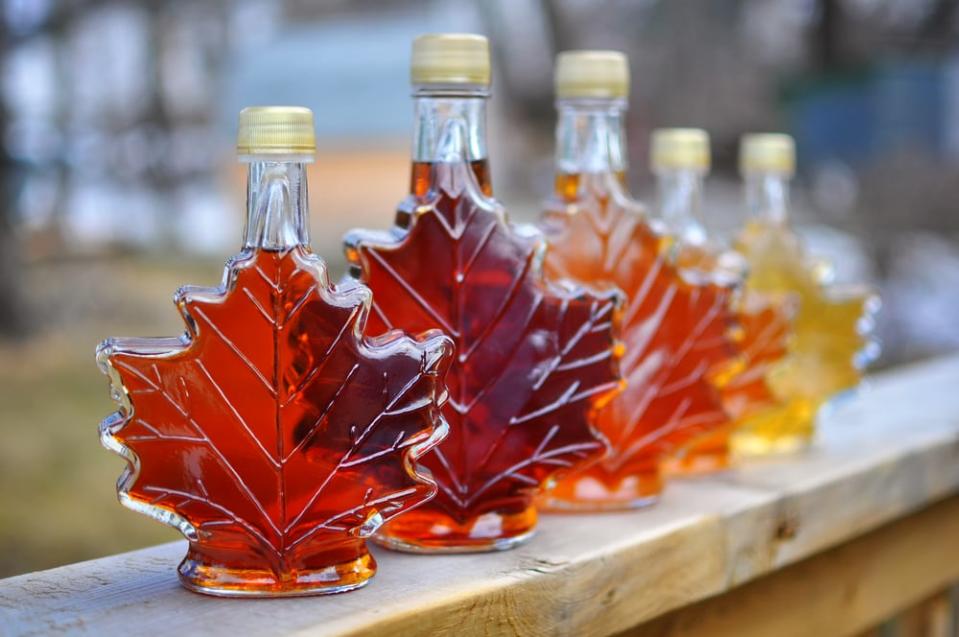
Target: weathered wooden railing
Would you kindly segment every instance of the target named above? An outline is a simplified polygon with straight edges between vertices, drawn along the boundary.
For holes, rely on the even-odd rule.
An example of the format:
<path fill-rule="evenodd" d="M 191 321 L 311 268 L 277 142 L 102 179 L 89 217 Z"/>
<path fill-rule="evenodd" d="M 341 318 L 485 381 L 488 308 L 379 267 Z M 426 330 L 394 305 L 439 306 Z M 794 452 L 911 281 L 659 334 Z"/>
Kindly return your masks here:
<path fill-rule="evenodd" d="M 959 356 L 897 370 L 874 377 L 870 387 L 825 417 L 816 446 L 800 456 L 750 462 L 717 476 L 673 481 L 659 506 L 645 511 L 587 516 L 544 516 L 538 536 L 525 547 L 499 554 L 424 557 L 377 551 L 380 573 L 366 589 L 332 597 L 253 601 L 216 599 L 189 593 L 178 586 L 174 569 L 185 548 L 180 542 L 0 581 L 0 635 L 70 632 L 104 635 L 162 634 L 377 635 L 613 635 L 851 635 L 870 630 L 896 615 L 922 629 L 911 634 L 959 634 L 953 585 L 959 581 Z"/>

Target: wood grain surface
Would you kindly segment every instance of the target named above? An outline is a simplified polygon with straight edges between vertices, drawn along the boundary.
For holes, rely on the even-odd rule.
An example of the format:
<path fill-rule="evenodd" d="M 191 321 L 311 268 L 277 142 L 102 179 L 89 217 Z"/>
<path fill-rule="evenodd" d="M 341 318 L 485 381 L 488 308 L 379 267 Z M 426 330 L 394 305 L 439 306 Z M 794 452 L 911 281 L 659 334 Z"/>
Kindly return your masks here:
<path fill-rule="evenodd" d="M 216 635 L 609 635 L 635 628 L 669 612 L 727 592 L 771 574 L 871 532 L 912 522 L 903 518 L 927 513 L 959 492 L 959 356 L 899 369 L 875 377 L 867 388 L 844 400 L 823 418 L 819 439 L 810 451 L 794 456 L 752 461 L 717 475 L 672 481 L 658 506 L 642 511 L 585 516 L 543 515 L 538 535 L 528 544 L 509 552 L 474 555 L 418 556 L 376 551 L 380 571 L 372 583 L 362 590 L 332 597 L 265 600 L 223 600 L 190 593 L 178 586 L 175 569 L 186 549 L 183 541 L 0 581 L 0 635 L 82 634 L 105 635 L 211 634 Z M 954 522 L 940 516 L 923 527 L 928 539 L 906 544 L 889 559 L 908 559 L 908 551 L 935 547 Z M 900 584 L 929 596 L 940 569 L 923 584 L 921 571 Z M 896 581 L 896 573 L 864 571 L 862 575 Z"/>

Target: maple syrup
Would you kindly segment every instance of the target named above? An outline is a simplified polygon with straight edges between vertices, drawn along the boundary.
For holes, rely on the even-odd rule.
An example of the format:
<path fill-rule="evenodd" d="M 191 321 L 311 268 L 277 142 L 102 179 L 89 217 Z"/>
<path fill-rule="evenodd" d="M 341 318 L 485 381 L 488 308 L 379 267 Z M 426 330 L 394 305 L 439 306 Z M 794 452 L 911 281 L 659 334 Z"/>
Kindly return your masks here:
<path fill-rule="evenodd" d="M 751 266 L 745 289 L 784 303 L 797 303 L 793 334 L 785 358 L 773 365 L 767 376 L 771 389 L 781 402 L 778 406 L 747 417 L 732 441 L 737 454 L 750 455 L 797 451 L 809 445 L 815 431 L 815 420 L 821 406 L 833 395 L 857 387 L 864 368 L 878 353 L 878 345 L 871 338 L 873 317 L 879 306 L 879 299 L 873 292 L 862 287 L 842 288 L 827 284 L 822 275 L 822 268 L 811 262 L 788 220 L 789 181 L 794 171 L 795 151 L 793 138 L 780 134 L 752 134 L 744 137 L 740 149 L 740 161 L 750 218 L 735 244 Z"/>
<path fill-rule="evenodd" d="M 672 242 L 625 189 L 626 147 L 623 128 L 629 79 L 626 57 L 612 51 L 580 51 L 562 53 L 557 62 L 558 123 L 556 193 L 546 205 L 540 223 L 550 243 L 545 265 L 549 275 L 622 290 L 628 296 L 623 319 L 624 355 L 620 366 L 627 383 L 626 390 L 595 413 L 593 424 L 611 441 L 611 452 L 598 462 L 560 480 L 546 496 L 545 505 L 556 510 L 590 510 L 636 508 L 655 502 L 663 487 L 661 460 L 693 438 L 728 421 L 719 392 L 706 373 L 729 359 L 728 289 L 710 282 L 697 282 L 684 277 L 670 256 Z"/>
<path fill-rule="evenodd" d="M 102 441 L 130 462 L 117 487 L 123 504 L 180 530 L 189 540 L 189 552 L 178 569 L 182 583 L 194 591 L 227 596 L 301 595 L 340 592 L 363 586 L 377 567 L 363 540 L 386 520 L 428 499 L 437 488 L 415 461 L 440 441 L 447 428 L 438 411 L 445 398 L 442 378 L 451 357 L 451 342 L 435 330 L 411 339 L 395 331 L 373 339 L 363 336 L 371 302 L 369 289 L 357 284 L 332 286 L 323 261 L 309 251 L 305 165 L 313 156 L 312 114 L 306 109 L 264 106 L 241 113 L 238 150 L 250 166 L 246 236 L 243 251 L 228 263 L 220 288 L 183 287 L 174 300 L 188 327 L 182 337 L 158 339 L 109 339 L 98 348 L 98 360 L 121 408 L 101 424 Z"/>
<path fill-rule="evenodd" d="M 540 270 L 546 243 L 535 228 L 510 224 L 502 207 L 492 197 L 485 138 L 485 107 L 489 84 L 488 45 L 480 36 L 439 35 L 417 38 L 413 52 L 416 122 L 410 197 L 400 204 L 394 229 L 384 232 L 357 230 L 347 234 L 346 249 L 352 272 L 375 292 L 371 328 L 416 330 L 440 327 L 455 343 L 455 357 L 446 381 L 450 397 L 443 410 L 451 435 L 423 460 L 440 487 L 436 498 L 384 526 L 374 539 L 389 548 L 417 552 L 485 551 L 510 548 L 531 537 L 537 520 L 534 498 L 542 486 L 562 473 L 599 457 L 605 450 L 604 440 L 590 425 L 589 416 L 621 388 L 616 366 L 619 352 L 613 335 L 622 299 L 616 291 L 594 293 L 570 284 L 547 282 Z"/>
<path fill-rule="evenodd" d="M 785 354 L 785 342 L 790 332 L 788 308 L 764 298 L 754 291 L 744 295 L 740 287 L 746 273 L 746 263 L 740 254 L 726 249 L 710 236 L 702 212 L 702 182 L 710 167 L 709 136 L 703 129 L 667 128 L 653 131 L 650 156 L 659 194 L 658 216 L 674 238 L 673 260 L 687 278 L 712 282 L 728 290 L 727 322 L 734 326 L 729 335 L 730 349 L 736 355 L 709 372 L 712 382 L 721 389 L 724 407 L 728 416 L 724 425 L 693 439 L 666 463 L 666 471 L 678 474 L 706 473 L 727 468 L 731 457 L 730 437 L 743 418 L 776 404 L 776 399 L 764 378 L 770 366 Z"/>

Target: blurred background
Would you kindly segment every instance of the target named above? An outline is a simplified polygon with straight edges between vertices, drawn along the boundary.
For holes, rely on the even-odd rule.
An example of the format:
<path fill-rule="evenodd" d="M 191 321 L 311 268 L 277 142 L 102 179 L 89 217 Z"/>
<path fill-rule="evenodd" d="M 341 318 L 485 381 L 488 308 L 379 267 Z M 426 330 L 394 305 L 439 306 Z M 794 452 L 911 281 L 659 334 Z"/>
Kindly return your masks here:
<path fill-rule="evenodd" d="M 351 226 L 386 227 L 407 186 L 411 113 L 407 69 L 410 40 L 428 31 L 474 31 L 489 35 L 495 48 L 490 141 L 496 193 L 517 220 L 532 220 L 551 185 L 553 133 L 552 62 L 557 51 L 573 48 L 615 48 L 629 52 L 633 78 L 629 132 L 633 191 L 650 202 L 652 195 L 646 155 L 650 129 L 668 125 L 702 126 L 712 133 L 715 167 L 707 189 L 709 221 L 719 233 L 733 232 L 744 216 L 735 162 L 738 137 L 746 131 L 788 131 L 797 138 L 800 166 L 794 194 L 794 219 L 814 256 L 834 260 L 838 281 L 867 281 L 881 288 L 884 302 L 879 328 L 884 350 L 879 369 L 959 348 L 959 4 L 945 0 L 149 0 L 0 0 L 0 548 L 0 577 L 174 539 L 175 532 L 117 505 L 114 485 L 124 462 L 99 446 L 96 423 L 114 408 L 92 354 L 97 341 L 112 335 L 173 335 L 183 330 L 170 296 L 181 283 L 218 284 L 223 262 L 240 244 L 245 173 L 231 158 L 236 113 L 246 104 L 303 104 L 315 110 L 321 152 L 310 176 L 314 247 L 341 273 L 340 235 Z"/>

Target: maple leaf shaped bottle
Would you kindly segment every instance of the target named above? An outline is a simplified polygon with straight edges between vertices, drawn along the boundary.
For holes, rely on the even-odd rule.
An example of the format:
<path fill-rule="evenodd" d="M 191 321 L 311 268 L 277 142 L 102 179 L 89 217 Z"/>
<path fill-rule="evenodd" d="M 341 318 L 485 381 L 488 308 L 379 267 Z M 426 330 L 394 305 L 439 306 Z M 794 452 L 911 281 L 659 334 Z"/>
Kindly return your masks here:
<path fill-rule="evenodd" d="M 710 371 L 713 382 L 722 389 L 723 403 L 729 417 L 725 425 L 695 438 L 678 452 L 666 465 L 668 472 L 683 474 L 710 472 L 726 468 L 730 460 L 730 436 L 742 418 L 774 405 L 777 401 L 765 379 L 770 367 L 785 355 L 786 341 L 790 333 L 791 305 L 772 301 L 755 292 L 744 294 L 740 287 L 746 274 L 746 265 L 742 255 L 723 247 L 708 234 L 702 211 L 703 180 L 710 167 L 709 137 L 705 130 L 690 128 L 666 128 L 653 131 L 650 152 L 650 162 L 657 179 L 658 200 L 657 217 L 673 237 L 672 259 L 687 278 L 712 282 L 726 289 L 729 297 L 726 321 L 735 326 L 727 345 L 736 355 Z"/>
<path fill-rule="evenodd" d="M 596 414 L 595 425 L 611 441 L 612 451 L 601 461 L 560 481 L 548 495 L 545 505 L 559 510 L 590 510 L 635 508 L 654 503 L 662 489 L 661 460 L 694 437 L 728 422 L 719 392 L 707 376 L 708 371 L 729 359 L 727 307 L 728 290 L 711 282 L 695 282 L 683 277 L 669 256 L 670 242 L 627 191 L 624 178 L 627 165 L 624 120 L 629 87 L 628 63 L 624 54 L 614 51 L 572 51 L 559 54 L 555 73 L 559 116 L 557 131 L 557 170 L 554 196 L 547 202 L 540 222 L 551 245 L 545 262 L 548 275 L 619 288 L 627 295 L 622 337 L 626 350 L 620 365 L 628 387 Z"/>
<path fill-rule="evenodd" d="M 795 150 L 793 139 L 785 134 L 753 134 L 744 136 L 740 148 L 740 166 L 745 182 L 746 201 L 750 217 L 735 245 L 750 265 L 745 288 L 775 299 L 794 298 L 797 302 L 793 332 L 786 357 L 769 371 L 768 382 L 783 404 L 746 419 L 733 438 L 734 452 L 744 455 L 789 452 L 805 448 L 813 438 L 816 416 L 821 406 L 835 393 L 854 388 L 859 384 L 864 367 L 878 355 L 878 344 L 871 337 L 875 314 L 879 307 L 879 297 L 865 287 L 829 285 L 824 269 L 810 260 L 788 220 L 789 181 L 794 172 Z"/>
<path fill-rule="evenodd" d="M 501 205 L 492 199 L 485 139 L 485 113 L 490 74 L 488 44 L 482 36 L 446 34 L 417 37 L 413 45 L 412 70 L 416 116 L 411 194 L 399 207 L 395 227 L 387 232 L 353 231 L 346 238 L 346 252 L 355 274 L 374 290 L 373 323 L 382 328 L 399 327 L 414 330 L 440 326 L 455 342 L 455 357 L 447 378 L 450 400 L 443 409 L 451 429 L 449 437 L 423 460 L 440 486 L 436 499 L 383 527 L 375 539 L 389 548 L 418 552 L 484 551 L 511 548 L 531 536 L 537 518 L 533 500 L 538 490 L 559 473 L 599 457 L 605 450 L 604 441 L 589 424 L 589 414 L 620 389 L 617 363 L 619 350 L 613 334 L 622 297 L 616 292 L 595 293 L 567 284 L 547 283 L 541 269 L 546 243 L 536 228 L 510 225 Z"/>
<path fill-rule="evenodd" d="M 220 288 L 182 287 L 174 298 L 187 326 L 186 332 L 178 338 L 114 338 L 99 345 L 97 362 L 110 379 L 119 410 L 104 420 L 100 429 L 102 443 L 129 461 L 117 484 L 122 504 L 181 530 L 190 547 L 179 569 L 180 580 L 190 590 L 224 596 L 266 596 L 334 593 L 363 586 L 375 572 L 375 563 L 364 542 L 384 521 L 427 500 L 437 489 L 415 462 L 441 440 L 447 429 L 439 410 L 446 396 L 442 379 L 453 351 L 449 339 L 436 330 L 411 338 L 395 331 L 372 339 L 363 334 L 371 302 L 370 290 L 359 284 L 332 286 L 324 262 L 309 249 L 306 165 L 314 155 L 312 112 L 300 107 L 256 107 L 240 113 L 238 153 L 249 165 L 248 210 L 243 251 L 228 262 Z"/>

